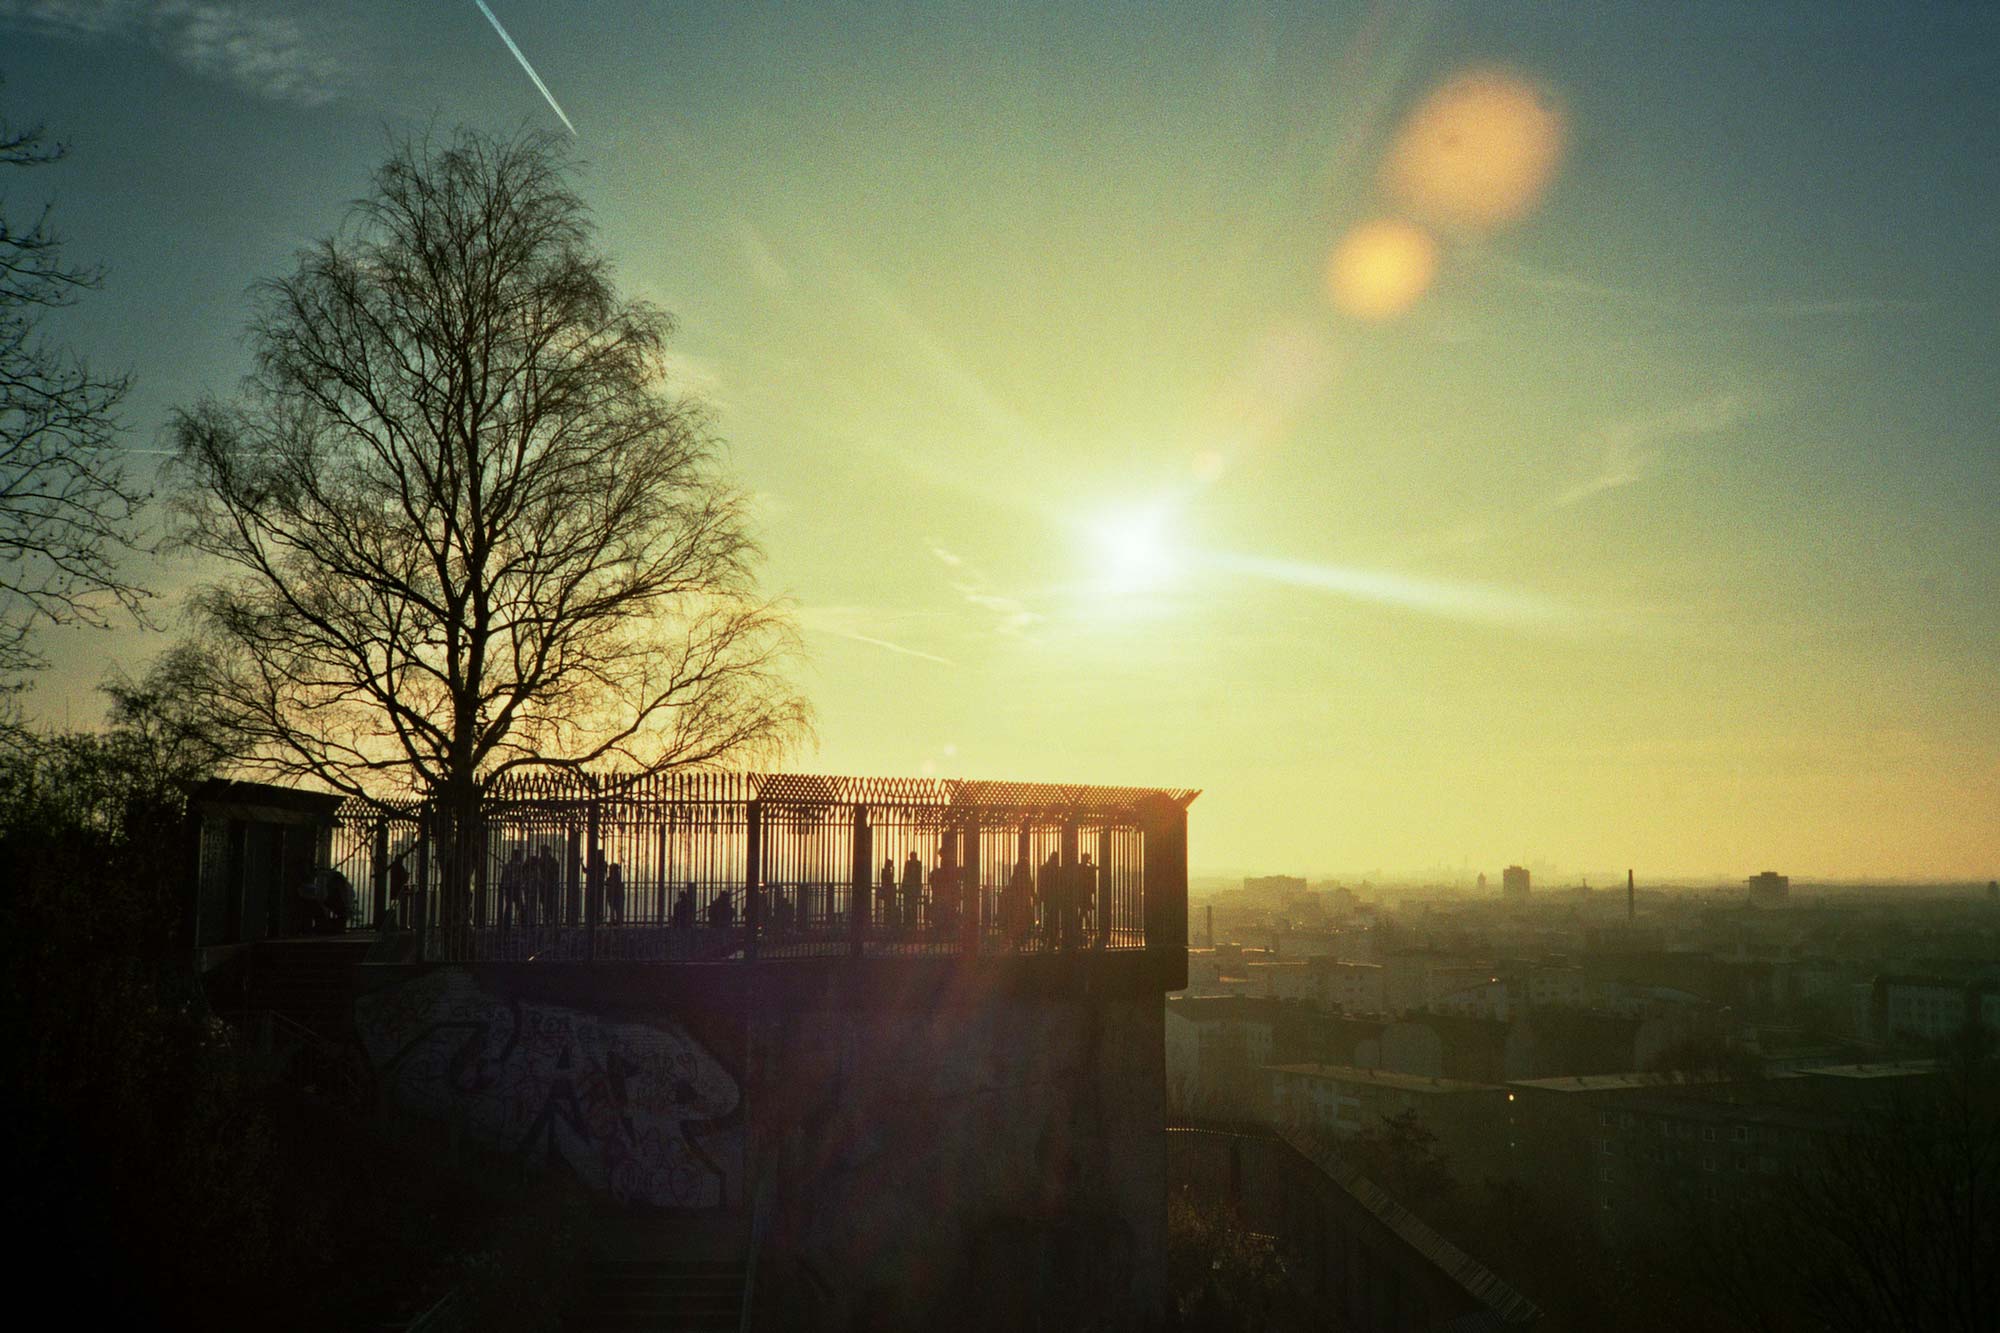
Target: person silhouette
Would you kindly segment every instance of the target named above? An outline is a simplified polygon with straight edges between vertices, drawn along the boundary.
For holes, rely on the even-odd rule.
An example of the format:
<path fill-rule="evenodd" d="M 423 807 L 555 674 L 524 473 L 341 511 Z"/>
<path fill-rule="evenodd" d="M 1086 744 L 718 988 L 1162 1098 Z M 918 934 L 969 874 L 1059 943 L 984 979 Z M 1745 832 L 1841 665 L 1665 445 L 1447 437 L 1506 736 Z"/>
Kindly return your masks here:
<path fill-rule="evenodd" d="M 613 862 L 606 867 L 603 888 L 605 908 L 609 921 L 613 924 L 623 924 L 625 908 L 625 889 L 621 863 Z"/>
<path fill-rule="evenodd" d="M 1003 892 L 1001 914 L 1005 933 L 1011 948 L 1022 948 L 1032 925 L 1033 899 L 1033 874 L 1027 857 L 1023 855 L 1019 859 Z"/>
<path fill-rule="evenodd" d="M 874 907 L 884 926 L 894 924 L 897 883 L 896 867 L 893 856 L 886 856 L 880 872 L 878 897 Z"/>
<path fill-rule="evenodd" d="M 917 925 L 924 878 L 922 863 L 916 851 L 912 850 L 904 863 L 901 890 L 901 926 L 905 931 L 913 930 Z"/>
<path fill-rule="evenodd" d="M 523 924 L 527 924 L 529 912 L 525 898 L 525 883 L 528 873 L 524 847 L 516 845 L 507 861 L 502 867 L 499 878 L 501 897 L 500 925 L 502 930 L 510 929 L 517 919 Z"/>

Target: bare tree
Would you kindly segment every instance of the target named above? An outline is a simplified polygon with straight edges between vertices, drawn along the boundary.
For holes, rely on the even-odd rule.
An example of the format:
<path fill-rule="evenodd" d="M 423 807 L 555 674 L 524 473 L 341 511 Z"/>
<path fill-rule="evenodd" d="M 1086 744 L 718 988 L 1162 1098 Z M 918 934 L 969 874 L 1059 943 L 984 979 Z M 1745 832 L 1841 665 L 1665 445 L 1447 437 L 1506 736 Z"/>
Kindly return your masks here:
<path fill-rule="evenodd" d="M 119 557 L 131 548 L 131 525 L 146 496 L 129 481 L 116 442 L 115 410 L 127 390 L 124 377 L 98 375 L 76 354 L 42 339 L 39 324 L 46 311 L 69 304 L 101 280 L 98 270 L 67 265 L 46 205 L 25 229 L 15 229 L 0 207 L 0 687 L 18 687 L 21 673 L 44 665 L 28 638 L 39 623 L 104 625 L 119 608 L 137 614 L 147 594 L 119 571 Z M 0 121 L 0 167 L 32 168 L 58 161 L 67 152 L 38 126 L 17 130 Z"/>
<path fill-rule="evenodd" d="M 665 392 L 661 356 L 672 322 L 660 309 L 620 296 L 569 178 L 573 163 L 555 135 L 498 140 L 466 132 L 398 144 L 340 231 L 301 254 L 295 273 L 261 285 L 250 330 L 256 365 L 233 402 L 208 398 L 176 415 L 181 539 L 229 572 L 194 595 L 205 692 L 253 767 L 372 799 L 416 789 L 463 831 L 494 781 L 520 768 L 656 770 L 737 760 L 794 738 L 808 723 L 807 709 L 780 676 L 796 635 L 782 608 L 756 595 L 742 497 L 715 478 L 713 440 L 700 409 Z"/>

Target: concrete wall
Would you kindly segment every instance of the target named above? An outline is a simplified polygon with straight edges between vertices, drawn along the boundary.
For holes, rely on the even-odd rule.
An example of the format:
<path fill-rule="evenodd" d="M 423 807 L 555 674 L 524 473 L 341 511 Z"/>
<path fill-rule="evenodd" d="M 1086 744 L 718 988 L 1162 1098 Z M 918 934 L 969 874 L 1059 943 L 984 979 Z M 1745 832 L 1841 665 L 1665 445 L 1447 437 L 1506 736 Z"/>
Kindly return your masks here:
<path fill-rule="evenodd" d="M 947 987 L 915 1004 L 833 1004 L 761 1013 L 752 1026 L 750 1092 L 758 1161 L 772 1168 L 758 1281 L 760 1324 L 768 1328 L 1145 1328 L 1158 1322 L 1165 1307 L 1165 1220 L 1163 1017 L 1158 993 L 1113 997 Z"/>
<path fill-rule="evenodd" d="M 636 965 L 367 966 L 354 1011 L 360 1040 L 388 1100 L 541 1164 L 569 1170 L 615 1207 L 701 1219 L 756 1256 L 759 1326 L 775 1329 L 1152 1328 L 1165 1307 L 1164 1021 L 1159 968 L 1144 958 L 1077 955 L 977 963 L 911 959 L 666 968 Z"/>
<path fill-rule="evenodd" d="M 687 1012 L 525 998 L 512 987 L 462 968 L 437 968 L 363 994 L 355 1002 L 356 1031 L 387 1097 L 401 1108 L 442 1118 L 490 1145 L 513 1148 L 534 1165 L 561 1167 L 613 1202 L 653 1209 L 717 1213 L 742 1199 L 746 1134 L 736 1057 L 726 1032 L 701 1039 L 689 1030 Z"/>

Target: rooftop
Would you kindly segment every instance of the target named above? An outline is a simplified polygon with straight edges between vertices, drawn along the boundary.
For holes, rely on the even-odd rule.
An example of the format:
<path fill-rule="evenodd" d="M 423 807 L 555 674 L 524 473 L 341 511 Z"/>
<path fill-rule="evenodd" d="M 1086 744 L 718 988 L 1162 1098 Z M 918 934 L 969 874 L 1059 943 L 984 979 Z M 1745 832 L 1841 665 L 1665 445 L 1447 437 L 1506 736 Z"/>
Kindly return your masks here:
<path fill-rule="evenodd" d="M 1359 1083 L 1405 1091 L 1429 1094 L 1447 1094 L 1502 1091 L 1501 1085 L 1356 1067 L 1306 1063 L 1265 1066 L 1268 1073 L 1346 1083 Z"/>

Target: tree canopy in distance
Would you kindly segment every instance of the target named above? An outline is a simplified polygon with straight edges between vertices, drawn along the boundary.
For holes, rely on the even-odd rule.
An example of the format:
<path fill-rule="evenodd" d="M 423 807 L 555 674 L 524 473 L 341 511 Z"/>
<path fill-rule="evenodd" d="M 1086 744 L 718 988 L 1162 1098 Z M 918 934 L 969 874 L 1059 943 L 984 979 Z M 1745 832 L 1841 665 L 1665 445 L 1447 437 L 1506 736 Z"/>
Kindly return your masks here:
<path fill-rule="evenodd" d="M 293 274 L 260 285 L 250 331 L 256 366 L 233 399 L 207 397 L 175 414 L 180 539 L 224 571 L 192 598 L 200 648 L 188 687 L 206 697 L 254 769 L 376 799 L 418 793 L 468 815 L 496 779 L 522 768 L 649 770 L 747 760 L 802 735 L 810 712 L 782 675 L 798 641 L 785 609 L 757 593 L 743 496 L 717 478 L 714 440 L 700 406 L 667 391 L 660 357 L 673 324 L 661 309 L 620 295 L 571 179 L 575 164 L 562 137 L 531 133 L 503 139 L 465 131 L 399 142 L 339 231 L 302 253 Z"/>

